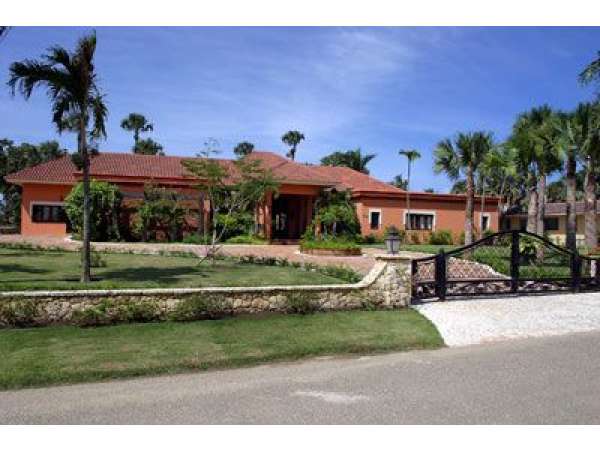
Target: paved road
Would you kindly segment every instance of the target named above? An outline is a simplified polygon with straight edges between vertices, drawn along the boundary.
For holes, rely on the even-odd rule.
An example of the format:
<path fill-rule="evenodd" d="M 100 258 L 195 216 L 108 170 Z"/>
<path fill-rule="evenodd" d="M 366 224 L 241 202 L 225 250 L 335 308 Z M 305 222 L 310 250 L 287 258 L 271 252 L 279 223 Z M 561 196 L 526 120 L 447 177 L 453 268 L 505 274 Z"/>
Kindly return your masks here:
<path fill-rule="evenodd" d="M 510 341 L 500 343 L 348 359 L 320 359 L 301 363 L 273 365 L 244 369 L 18 391 L 0 392 L 0 423 L 150 424 L 161 423 L 305 424 L 378 423 L 384 424 L 425 423 L 550 423 L 600 423 L 600 332 Z"/>

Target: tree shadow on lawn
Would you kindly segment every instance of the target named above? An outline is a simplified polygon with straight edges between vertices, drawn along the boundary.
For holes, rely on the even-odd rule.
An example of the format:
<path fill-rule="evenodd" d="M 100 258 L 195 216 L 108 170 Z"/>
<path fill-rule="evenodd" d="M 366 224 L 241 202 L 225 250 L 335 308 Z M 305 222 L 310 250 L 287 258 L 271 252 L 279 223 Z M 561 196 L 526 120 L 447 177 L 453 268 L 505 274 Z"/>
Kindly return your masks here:
<path fill-rule="evenodd" d="M 133 268 L 104 271 L 95 274 L 103 280 L 108 281 L 142 282 L 146 281 L 164 284 L 174 284 L 181 280 L 181 277 L 187 275 L 196 275 L 197 277 L 206 278 L 208 277 L 205 270 L 201 270 L 195 267 L 179 267 L 171 268 L 149 267 L 137 267 Z"/>
<path fill-rule="evenodd" d="M 0 264 L 0 273 L 14 272 L 19 273 L 19 272 L 23 273 L 36 274 L 47 273 L 51 271 L 46 269 L 41 268 L 37 268 L 20 264 L 9 263 L 7 264 Z M 6 281 L 8 280 L 3 280 Z"/>

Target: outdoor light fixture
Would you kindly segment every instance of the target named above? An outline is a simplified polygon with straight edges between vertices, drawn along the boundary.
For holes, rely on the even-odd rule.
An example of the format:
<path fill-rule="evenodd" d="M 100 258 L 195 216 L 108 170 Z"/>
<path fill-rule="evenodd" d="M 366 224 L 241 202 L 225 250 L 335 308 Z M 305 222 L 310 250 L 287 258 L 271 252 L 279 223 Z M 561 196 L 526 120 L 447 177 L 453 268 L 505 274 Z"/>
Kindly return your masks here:
<path fill-rule="evenodd" d="M 398 230 L 393 227 L 389 227 L 385 241 L 388 254 L 398 254 L 400 247 L 400 236 Z"/>

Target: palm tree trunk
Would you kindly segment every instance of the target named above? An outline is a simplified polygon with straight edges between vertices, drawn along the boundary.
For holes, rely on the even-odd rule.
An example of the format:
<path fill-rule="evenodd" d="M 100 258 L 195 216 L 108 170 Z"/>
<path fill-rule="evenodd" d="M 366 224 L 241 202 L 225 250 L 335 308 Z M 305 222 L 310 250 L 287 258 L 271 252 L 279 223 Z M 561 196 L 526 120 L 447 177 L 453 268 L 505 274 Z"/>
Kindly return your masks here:
<path fill-rule="evenodd" d="M 406 235 L 406 230 L 411 230 L 411 225 L 410 202 L 410 188 L 411 166 L 410 159 L 408 162 L 407 177 L 407 183 L 406 198 L 407 210 L 405 220 L 405 236 L 406 242 L 411 242 L 408 235 Z"/>
<path fill-rule="evenodd" d="M 537 213 L 538 201 L 537 180 L 535 175 L 531 175 L 530 184 L 528 194 L 528 205 L 527 226 L 526 228 L 528 232 L 536 234 L 537 230 Z"/>
<path fill-rule="evenodd" d="M 465 223 L 465 245 L 470 245 L 473 241 L 474 203 L 474 179 L 473 168 L 470 164 L 467 168 L 466 179 L 466 207 L 465 214 L 466 212 Z"/>
<path fill-rule="evenodd" d="M 536 230 L 537 234 L 543 236 L 544 234 L 544 218 L 545 214 L 546 184 L 546 174 L 541 174 L 538 181 L 538 207 L 536 213 Z"/>
<path fill-rule="evenodd" d="M 594 165 L 592 159 L 588 157 L 586 161 L 585 185 L 584 189 L 585 191 L 585 242 L 588 249 L 595 249 L 598 245 L 597 227 L 596 196 L 596 183 L 594 169 Z"/>
<path fill-rule="evenodd" d="M 574 251 L 576 250 L 576 161 L 574 155 L 571 150 L 566 162 L 566 210 L 567 214 L 566 233 L 566 246 L 569 250 Z"/>
<path fill-rule="evenodd" d="M 85 120 L 82 113 L 80 120 L 79 135 L 79 152 L 82 158 L 83 166 L 83 192 L 84 196 L 83 201 L 83 230 L 82 263 L 82 268 L 81 281 L 85 283 L 90 282 L 91 278 L 90 268 L 91 264 L 91 249 L 90 240 L 91 236 L 90 221 L 90 184 L 89 169 L 90 163 L 87 149 L 86 134 Z M 81 110 L 85 111 L 85 107 Z"/>

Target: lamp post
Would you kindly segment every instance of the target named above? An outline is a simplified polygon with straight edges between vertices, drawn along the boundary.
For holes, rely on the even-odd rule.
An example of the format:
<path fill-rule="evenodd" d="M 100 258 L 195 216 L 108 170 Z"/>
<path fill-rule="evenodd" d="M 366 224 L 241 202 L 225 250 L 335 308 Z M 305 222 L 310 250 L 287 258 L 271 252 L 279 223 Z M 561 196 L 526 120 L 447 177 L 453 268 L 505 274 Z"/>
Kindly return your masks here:
<path fill-rule="evenodd" d="M 387 235 L 385 239 L 385 242 L 388 254 L 398 254 L 400 247 L 400 236 L 398 230 L 394 227 L 390 227 L 388 230 Z"/>

